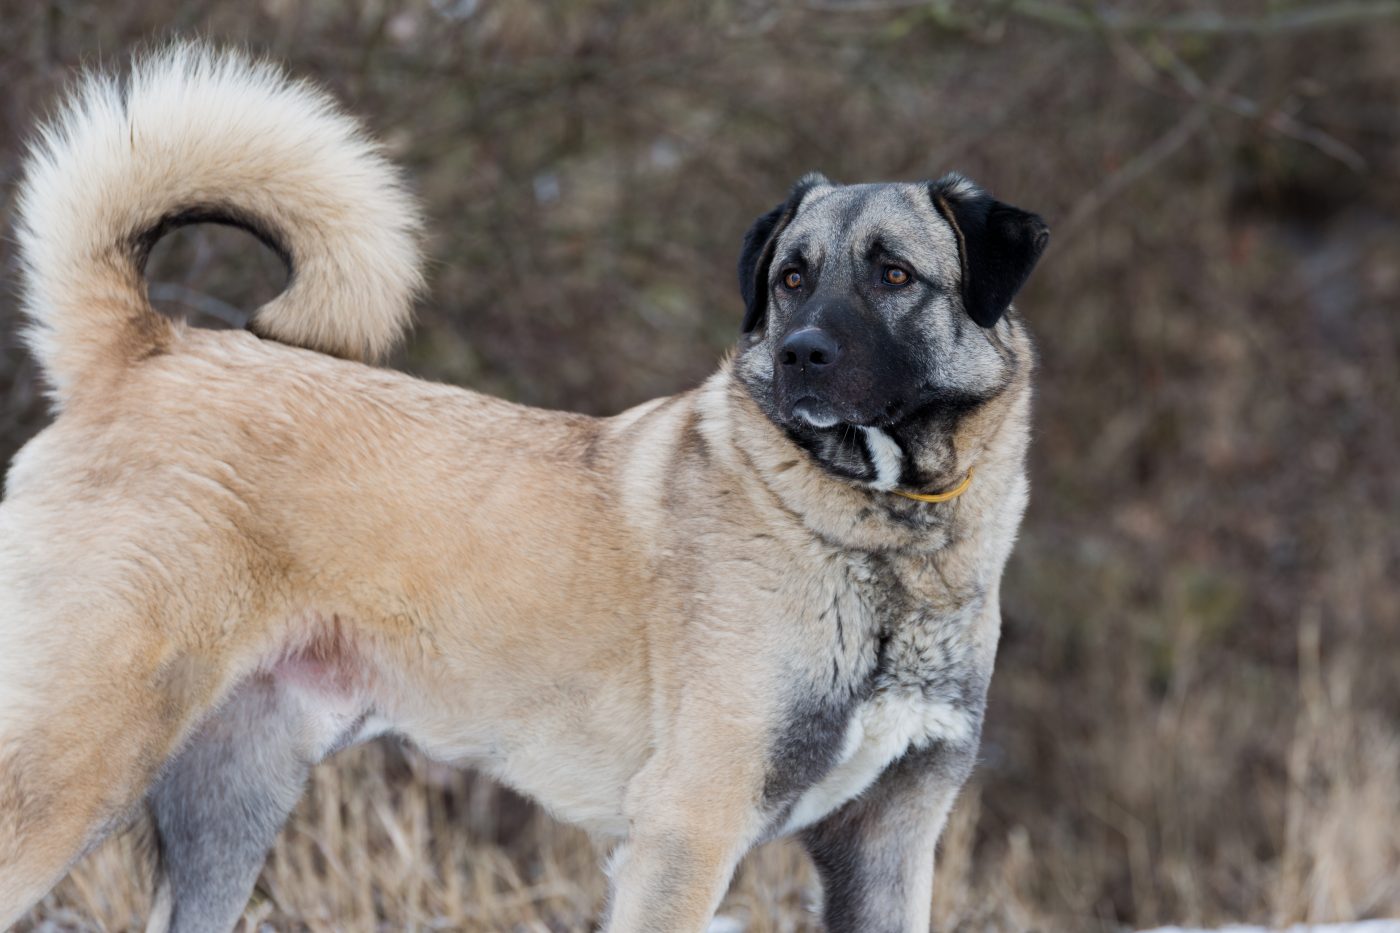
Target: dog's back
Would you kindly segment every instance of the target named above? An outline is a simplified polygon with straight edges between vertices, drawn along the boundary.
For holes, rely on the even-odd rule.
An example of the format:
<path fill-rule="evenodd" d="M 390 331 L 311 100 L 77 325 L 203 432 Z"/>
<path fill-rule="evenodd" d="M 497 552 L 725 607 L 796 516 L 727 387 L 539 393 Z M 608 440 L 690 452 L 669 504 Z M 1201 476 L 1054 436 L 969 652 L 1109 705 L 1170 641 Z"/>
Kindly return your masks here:
<path fill-rule="evenodd" d="M 568 767 L 547 756 L 515 776 L 518 786 L 569 787 L 555 803 L 580 820 L 610 816 L 646 745 L 646 699 L 631 646 L 644 642 L 647 549 L 633 541 L 608 477 L 613 461 L 647 436 L 635 414 L 614 422 L 534 409 L 336 357 L 370 358 L 400 336 L 417 283 L 416 216 L 393 171 L 317 91 L 283 81 L 271 68 L 180 46 L 141 63 L 126 86 L 90 78 L 38 145 L 21 199 L 29 337 L 49 379 L 60 417 L 14 458 L 0 521 L 0 929 L 60 878 L 76 855 L 147 805 L 159 840 L 161 891 L 152 928 L 217 929 L 232 924 L 309 767 L 340 745 L 375 733 L 371 708 L 390 708 L 417 742 L 448 757 L 503 741 L 581 745 Z M 140 272 L 146 249 L 171 224 L 210 220 L 248 227 L 285 255 L 292 271 L 290 288 L 255 314 L 251 333 L 186 328 L 150 308 Z M 552 678 L 581 666 L 590 710 L 568 719 L 576 734 L 555 735 L 524 721 L 531 704 L 563 686 Z M 456 671 L 447 654 L 480 657 L 480 670 Z M 422 684 L 454 676 L 443 700 Z M 604 683 L 589 656 L 608 659 Z M 680 405 L 663 416 L 667 425 L 683 420 Z"/>

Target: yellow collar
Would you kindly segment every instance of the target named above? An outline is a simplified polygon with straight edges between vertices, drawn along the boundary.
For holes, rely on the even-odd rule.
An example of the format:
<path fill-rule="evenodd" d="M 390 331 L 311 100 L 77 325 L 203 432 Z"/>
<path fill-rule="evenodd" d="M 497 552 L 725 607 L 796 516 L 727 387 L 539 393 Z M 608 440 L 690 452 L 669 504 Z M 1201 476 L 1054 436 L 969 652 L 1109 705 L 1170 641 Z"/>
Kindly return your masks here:
<path fill-rule="evenodd" d="M 973 479 L 974 470 L 970 467 L 965 477 L 955 488 L 945 492 L 928 494 L 906 492 L 898 490 L 892 490 L 895 494 L 906 498 L 923 502 L 935 503 L 944 502 L 954 499 L 966 492 L 970 486 Z"/>

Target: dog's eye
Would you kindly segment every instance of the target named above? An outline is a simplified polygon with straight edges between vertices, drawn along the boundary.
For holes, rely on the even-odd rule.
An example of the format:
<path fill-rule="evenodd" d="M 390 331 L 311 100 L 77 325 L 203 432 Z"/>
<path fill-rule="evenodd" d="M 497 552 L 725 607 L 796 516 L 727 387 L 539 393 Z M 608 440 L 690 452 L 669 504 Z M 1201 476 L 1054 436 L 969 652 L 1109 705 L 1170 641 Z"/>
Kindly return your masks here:
<path fill-rule="evenodd" d="M 784 274 L 782 280 L 783 286 L 789 290 L 796 290 L 802 286 L 802 277 L 801 273 L 795 270 L 791 270 Z"/>
<path fill-rule="evenodd" d="M 910 274 L 904 269 L 893 265 L 884 267 L 882 280 L 885 284 L 896 287 L 901 287 L 908 284 L 911 278 Z"/>

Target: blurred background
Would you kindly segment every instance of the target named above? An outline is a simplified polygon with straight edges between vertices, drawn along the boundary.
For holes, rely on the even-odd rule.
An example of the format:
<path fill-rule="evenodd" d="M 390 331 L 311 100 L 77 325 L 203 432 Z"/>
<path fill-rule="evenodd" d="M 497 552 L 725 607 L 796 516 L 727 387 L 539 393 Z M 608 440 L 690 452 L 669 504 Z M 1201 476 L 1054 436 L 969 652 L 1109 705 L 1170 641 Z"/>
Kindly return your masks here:
<path fill-rule="evenodd" d="M 1385 0 L 1079 3 L 1074 0 L 848 0 L 512 3 L 501 0 L 0 0 L 0 340 L 0 463 L 47 421 L 34 366 L 17 341 L 11 215 L 22 145 L 78 66 L 121 66 L 142 43 L 196 34 L 262 51 L 326 85 L 381 136 L 420 192 L 430 218 L 431 286 L 413 339 L 390 365 L 524 402 L 603 414 L 697 384 L 735 341 L 741 310 L 733 268 L 744 229 L 811 168 L 843 181 L 928 178 L 956 168 L 1052 223 L 1052 245 L 1019 302 L 1041 348 L 1032 503 L 1004 588 L 1005 627 L 981 762 L 943 841 L 935 915 L 946 930 L 1123 930 L 1171 922 L 1290 922 L 1400 914 L 1400 116 L 1400 3 Z M 604 886 L 587 841 L 495 786 L 430 765 L 394 746 L 372 746 L 325 767 L 270 862 L 247 918 L 251 929 L 573 930 L 596 920 Z M 237 326 L 283 282 L 277 261 L 240 233 L 197 227 L 168 238 L 151 264 L 151 294 L 162 309 L 209 326 Z M 23 925 L 46 930 L 139 928 L 147 905 L 135 840 L 123 838 L 100 850 Z M 793 847 L 771 846 L 744 866 L 724 911 L 752 931 L 813 929 L 811 871 Z"/>

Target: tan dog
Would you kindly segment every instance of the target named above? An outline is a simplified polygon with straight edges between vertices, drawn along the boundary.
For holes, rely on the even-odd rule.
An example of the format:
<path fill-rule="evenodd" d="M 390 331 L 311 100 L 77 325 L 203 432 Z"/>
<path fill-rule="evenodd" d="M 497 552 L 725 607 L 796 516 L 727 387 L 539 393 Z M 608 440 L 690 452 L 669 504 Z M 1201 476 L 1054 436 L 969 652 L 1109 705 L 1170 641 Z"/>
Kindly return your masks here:
<path fill-rule="evenodd" d="M 436 758 L 480 768 L 604 839 L 615 839 L 608 930 L 703 930 L 744 852 L 768 839 L 799 833 L 821 870 L 831 930 L 927 930 L 935 839 L 974 758 L 999 629 L 998 585 L 1024 506 L 1032 350 L 1009 304 L 1045 245 L 1045 225 L 954 175 L 932 183 L 843 187 L 811 175 L 749 232 L 739 269 L 748 309 L 740 350 L 698 389 L 603 419 L 531 409 L 361 364 L 400 338 L 418 281 L 415 210 L 392 170 L 324 94 L 243 60 L 184 45 L 139 62 L 128 82 L 89 78 L 35 147 L 20 198 L 30 342 L 50 382 L 58 418 L 14 459 L 0 513 L 0 927 L 15 921 L 93 844 L 134 817 L 149 819 L 158 843 L 158 893 L 151 930 L 227 930 L 239 917 L 269 847 L 316 761 L 383 731 L 402 735 Z M 152 311 L 140 275 L 149 246 L 171 225 L 202 220 L 243 225 L 276 247 L 292 267 L 291 287 L 256 315 L 251 333 L 191 330 Z"/>

